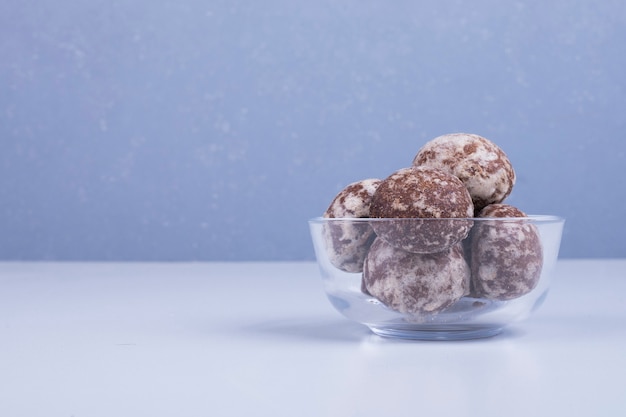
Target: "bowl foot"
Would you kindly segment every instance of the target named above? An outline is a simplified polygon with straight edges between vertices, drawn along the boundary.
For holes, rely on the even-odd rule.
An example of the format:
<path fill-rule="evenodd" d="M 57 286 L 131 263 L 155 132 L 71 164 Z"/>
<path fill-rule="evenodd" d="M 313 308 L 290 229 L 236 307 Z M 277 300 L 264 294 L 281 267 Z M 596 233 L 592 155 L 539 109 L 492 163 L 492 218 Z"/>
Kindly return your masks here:
<path fill-rule="evenodd" d="M 502 332 L 503 327 L 482 327 L 478 326 L 466 327 L 449 326 L 409 327 L 396 327 L 392 328 L 388 327 L 384 327 L 368 326 L 373 333 L 383 337 L 413 340 L 436 341 L 468 340 L 495 336 Z"/>

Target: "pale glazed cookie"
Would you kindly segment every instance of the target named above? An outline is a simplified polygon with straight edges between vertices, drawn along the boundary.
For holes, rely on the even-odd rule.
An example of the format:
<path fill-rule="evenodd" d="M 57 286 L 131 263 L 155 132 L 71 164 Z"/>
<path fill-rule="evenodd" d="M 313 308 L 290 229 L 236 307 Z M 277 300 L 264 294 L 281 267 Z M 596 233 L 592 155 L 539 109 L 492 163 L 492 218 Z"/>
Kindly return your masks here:
<path fill-rule="evenodd" d="M 477 212 L 489 204 L 502 202 L 511 192 L 516 179 L 513 167 L 505 153 L 494 143 L 479 135 L 462 133 L 454 133 L 439 136 L 425 144 L 418 152 L 413 161 L 413 165 L 441 169 L 458 177 L 466 186 L 471 196 Z"/>
<path fill-rule="evenodd" d="M 357 273 L 362 271 L 364 260 L 370 245 L 375 237 L 373 230 L 367 222 L 339 221 L 325 224 L 323 232 L 326 239 L 329 258 L 334 266 L 344 271 Z M 350 184 L 337 194 L 322 217 L 331 218 L 369 218 L 370 201 L 381 180 L 377 179 L 367 179 Z"/>
<path fill-rule="evenodd" d="M 473 217 L 474 209 L 469 193 L 461 181 L 454 176 L 441 170 L 423 167 L 411 167 L 398 170 L 382 181 L 373 195 L 370 208 L 371 223 L 378 236 L 399 248 L 413 253 L 431 253 L 445 250 L 466 237 L 473 222 L 466 219 Z M 397 221 L 377 221 L 376 218 L 397 218 Z M 451 219 L 444 221 L 428 221 L 440 218 Z"/>
<path fill-rule="evenodd" d="M 497 300 L 508 300 L 520 297 L 534 289 L 539 281 L 543 262 L 542 248 L 536 227 L 523 219 L 516 222 L 515 218 L 526 218 L 526 214 L 513 206 L 502 204 L 492 204 L 481 210 L 477 217 L 482 218 L 512 218 L 511 221 L 492 223 L 487 220 L 483 221 L 477 221 L 471 233 L 471 244 L 472 296 Z"/>
<path fill-rule="evenodd" d="M 407 252 L 392 246 L 382 239 L 377 238 L 372 245 L 365 261 L 363 276 L 363 284 L 368 293 L 375 297 L 389 308 L 402 313 L 418 315 L 438 312 L 453 304 L 468 293 L 470 270 L 464 258 L 460 244 L 454 246 L 448 250 L 441 252 L 429 254 L 418 254 Z"/>

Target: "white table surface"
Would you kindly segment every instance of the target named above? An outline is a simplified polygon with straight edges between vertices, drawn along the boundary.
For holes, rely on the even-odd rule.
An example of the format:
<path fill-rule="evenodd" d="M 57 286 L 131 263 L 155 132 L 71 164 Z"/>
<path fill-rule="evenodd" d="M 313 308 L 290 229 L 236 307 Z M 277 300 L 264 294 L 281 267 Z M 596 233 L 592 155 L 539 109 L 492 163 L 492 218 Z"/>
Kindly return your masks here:
<path fill-rule="evenodd" d="M 529 320 L 511 327 L 495 338 L 458 342 L 409 342 L 381 338 L 340 316 L 325 298 L 315 263 L 0 263 L 0 417 L 173 416 L 472 416 L 626 416 L 626 260 L 559 260 L 551 293 L 539 311 Z"/>

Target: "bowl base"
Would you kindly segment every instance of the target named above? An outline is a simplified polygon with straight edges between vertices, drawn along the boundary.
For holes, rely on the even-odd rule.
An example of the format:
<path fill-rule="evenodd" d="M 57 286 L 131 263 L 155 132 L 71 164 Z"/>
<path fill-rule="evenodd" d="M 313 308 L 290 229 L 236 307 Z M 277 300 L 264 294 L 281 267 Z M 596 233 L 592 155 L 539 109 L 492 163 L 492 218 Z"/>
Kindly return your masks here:
<path fill-rule="evenodd" d="M 501 333 L 503 329 L 502 327 L 472 327 L 441 326 L 424 328 L 396 328 L 368 326 L 374 334 L 384 337 L 411 340 L 436 341 L 469 340 L 474 339 L 485 338 L 495 336 Z"/>

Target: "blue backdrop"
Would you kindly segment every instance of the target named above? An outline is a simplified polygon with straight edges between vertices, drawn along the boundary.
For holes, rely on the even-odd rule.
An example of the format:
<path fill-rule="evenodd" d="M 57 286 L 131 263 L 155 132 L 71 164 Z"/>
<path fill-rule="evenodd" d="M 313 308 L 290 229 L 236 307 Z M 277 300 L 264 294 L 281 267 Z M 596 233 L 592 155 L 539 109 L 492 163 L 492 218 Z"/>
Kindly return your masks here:
<path fill-rule="evenodd" d="M 426 1 L 338 0 L 190 1 L 42 0 L 35 2 L 5 0 L 0 3 L 0 259 L 115 260 L 295 260 L 314 259 L 306 220 L 322 213 L 335 194 L 348 183 L 367 177 L 383 177 L 408 164 L 425 141 L 444 133 L 462 131 L 480 134 L 501 145 L 516 167 L 518 182 L 508 202 L 529 213 L 558 214 L 567 218 L 561 253 L 562 257 L 626 257 L 624 218 L 626 199 L 624 178 L 626 115 L 626 2 L 619 0 L 590 1 Z"/>

